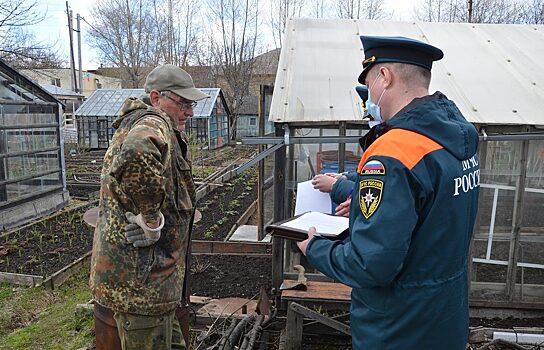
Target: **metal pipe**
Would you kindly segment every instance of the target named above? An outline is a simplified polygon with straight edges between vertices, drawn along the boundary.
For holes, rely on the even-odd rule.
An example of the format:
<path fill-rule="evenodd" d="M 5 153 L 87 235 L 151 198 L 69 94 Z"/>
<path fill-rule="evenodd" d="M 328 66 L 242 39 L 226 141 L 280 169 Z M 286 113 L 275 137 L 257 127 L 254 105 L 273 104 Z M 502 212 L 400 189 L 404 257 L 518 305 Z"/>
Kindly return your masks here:
<path fill-rule="evenodd" d="M 324 136 L 322 137 L 289 137 L 289 144 L 311 144 L 334 143 L 358 143 L 360 136 Z M 513 141 L 536 140 L 544 140 L 544 133 L 524 133 L 522 134 L 489 135 L 487 137 L 479 136 L 480 141 Z M 242 144 L 251 144 L 255 145 L 262 144 L 278 144 L 284 142 L 284 137 L 251 137 L 249 138 L 242 138 Z"/>

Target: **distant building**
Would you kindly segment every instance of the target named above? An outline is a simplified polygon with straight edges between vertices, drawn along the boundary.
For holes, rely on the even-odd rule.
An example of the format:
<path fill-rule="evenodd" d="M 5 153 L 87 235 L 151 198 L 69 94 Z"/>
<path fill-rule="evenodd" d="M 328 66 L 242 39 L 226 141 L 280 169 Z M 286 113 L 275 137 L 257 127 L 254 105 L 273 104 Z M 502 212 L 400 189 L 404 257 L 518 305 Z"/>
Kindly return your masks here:
<path fill-rule="evenodd" d="M 68 192 L 66 191 L 62 125 L 62 103 L 43 88 L 0 60 L 0 231 L 22 224 L 62 208 L 68 203 Z"/>
<path fill-rule="evenodd" d="M 21 72 L 37 83 L 56 86 L 65 90 L 72 90 L 71 81 L 71 70 L 68 68 L 60 68 L 58 69 L 29 69 L 21 70 Z M 88 98 L 96 89 L 120 89 L 122 84 L 121 79 L 96 74 L 88 71 L 83 71 L 83 87 L 81 94 Z M 76 69 L 76 80 L 79 80 L 79 71 Z"/>
<path fill-rule="evenodd" d="M 281 49 L 278 48 L 259 55 L 254 58 L 253 74 L 249 89 L 249 94 L 243 98 L 243 102 L 238 114 L 236 137 L 257 136 L 258 132 L 258 104 L 261 85 L 274 85 Z M 214 71 L 212 66 L 187 66 L 182 68 L 191 75 L 196 86 L 200 86 L 201 88 L 216 87 L 223 89 L 225 92 L 229 88 L 224 76 L 220 75 L 214 76 Z M 142 88 L 147 74 L 155 67 L 141 67 L 137 76 L 134 80 L 129 76 L 125 70 L 115 67 L 102 67 L 90 72 L 105 76 L 119 78 L 122 82 L 122 87 L 127 89 L 138 88 Z M 267 122 L 266 133 L 273 131 L 273 122 Z"/>
<path fill-rule="evenodd" d="M 64 137 L 66 143 L 77 143 L 77 133 L 74 113 L 81 105 L 84 99 L 84 95 L 67 90 L 57 86 L 46 84 L 39 84 L 56 98 L 64 104 L 63 115 Z"/>
<path fill-rule="evenodd" d="M 112 139 L 114 131 L 112 123 L 118 115 L 124 101 L 129 97 L 139 97 L 145 93 L 143 89 L 121 89 L 117 90 L 101 89 L 92 94 L 75 113 L 77 124 L 79 146 L 90 149 L 107 149 Z M 200 88 L 200 90 L 208 94 L 210 98 L 199 101 L 193 109 L 194 116 L 187 121 L 186 130 L 192 141 L 198 144 L 200 148 L 209 149 L 215 149 L 227 144 L 229 140 L 229 131 L 228 124 L 229 110 L 220 88 Z"/>

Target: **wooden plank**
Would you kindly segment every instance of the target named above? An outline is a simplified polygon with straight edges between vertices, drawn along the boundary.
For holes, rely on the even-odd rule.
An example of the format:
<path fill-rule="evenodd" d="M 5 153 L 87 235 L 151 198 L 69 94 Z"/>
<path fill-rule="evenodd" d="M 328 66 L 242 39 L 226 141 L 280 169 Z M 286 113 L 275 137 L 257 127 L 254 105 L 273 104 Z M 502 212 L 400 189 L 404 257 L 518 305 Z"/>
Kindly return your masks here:
<path fill-rule="evenodd" d="M 309 309 L 297 303 L 291 302 L 289 308 L 305 317 L 310 318 L 337 331 L 338 331 L 347 335 L 351 335 L 350 326 L 347 325 L 341 322 L 337 321 L 332 318 L 323 315 L 315 311 Z"/>
<path fill-rule="evenodd" d="M 195 295 L 190 295 L 190 303 L 193 304 L 204 305 L 208 303 L 213 300 L 212 298 L 208 297 L 199 296 Z"/>
<path fill-rule="evenodd" d="M 227 235 L 224 241 L 228 241 L 232 236 L 238 227 L 245 224 L 249 221 L 249 219 L 254 213 L 256 209 L 257 205 L 257 200 L 255 200 L 255 201 L 251 203 L 244 213 L 243 213 L 232 227 L 228 234 Z"/>
<path fill-rule="evenodd" d="M 295 290 L 286 290 L 282 291 L 282 300 L 295 301 L 314 301 L 337 302 L 343 303 L 347 302 L 351 302 L 351 288 L 345 285 L 339 283 L 307 281 L 307 291 Z"/>
<path fill-rule="evenodd" d="M 43 277 L 34 275 L 29 275 L 13 273 L 5 272 L 0 272 L 0 282 L 4 282 L 12 284 L 20 285 L 33 286 L 39 285 L 43 281 Z"/>
<path fill-rule="evenodd" d="M 56 289 L 70 277 L 77 273 L 81 269 L 85 262 L 91 258 L 91 250 L 82 257 L 76 260 L 50 276 L 44 280 L 43 280 L 42 284 L 46 289 L 51 291 Z"/>
<path fill-rule="evenodd" d="M 270 243 L 250 242 L 235 242 L 213 241 L 193 240 L 191 248 L 193 254 L 210 254 L 214 253 L 229 254 L 239 253 L 244 254 L 253 254 L 270 255 L 272 247 Z"/>

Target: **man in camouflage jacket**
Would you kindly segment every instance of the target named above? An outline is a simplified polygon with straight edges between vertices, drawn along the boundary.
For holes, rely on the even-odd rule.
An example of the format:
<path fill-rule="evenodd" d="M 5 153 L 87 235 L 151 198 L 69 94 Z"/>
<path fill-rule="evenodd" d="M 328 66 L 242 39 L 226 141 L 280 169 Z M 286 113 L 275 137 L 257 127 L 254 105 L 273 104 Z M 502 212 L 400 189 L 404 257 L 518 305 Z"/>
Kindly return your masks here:
<path fill-rule="evenodd" d="M 184 132 L 186 120 L 193 115 L 194 102 L 209 96 L 195 88 L 191 76 L 173 64 L 156 67 L 148 76 L 145 85 L 147 96 L 141 99 L 131 98 L 126 100 L 113 126 L 116 130 L 111 144 L 105 156 L 101 179 L 99 217 L 94 237 L 91 267 L 90 284 L 99 311 L 95 319 L 100 323 L 100 310 L 111 310 L 120 341 L 118 345 L 104 344 L 104 348 L 119 347 L 124 350 L 133 349 L 186 349 L 174 311 L 181 300 L 195 199 L 195 191 L 188 154 L 188 142 Z M 97 333 L 97 349 L 102 335 Z"/>

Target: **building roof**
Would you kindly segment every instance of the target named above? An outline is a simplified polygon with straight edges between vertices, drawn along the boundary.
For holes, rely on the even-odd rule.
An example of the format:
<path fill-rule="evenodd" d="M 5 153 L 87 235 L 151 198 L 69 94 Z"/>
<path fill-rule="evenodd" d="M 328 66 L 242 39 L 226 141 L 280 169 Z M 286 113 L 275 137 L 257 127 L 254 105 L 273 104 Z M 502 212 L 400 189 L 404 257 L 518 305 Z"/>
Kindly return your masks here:
<path fill-rule="evenodd" d="M 85 96 L 84 95 L 71 91 L 72 90 L 67 90 L 57 86 L 49 84 L 40 84 L 43 88 L 51 94 L 55 96 L 65 96 L 71 97 L 82 98 Z"/>
<path fill-rule="evenodd" d="M 130 97 L 139 97 L 145 94 L 145 89 L 98 89 L 76 110 L 75 115 L 77 117 L 83 116 L 102 117 L 113 117 L 117 116 L 125 100 Z M 212 114 L 215 103 L 220 94 L 220 88 L 198 88 L 203 92 L 209 94 L 210 98 L 199 101 L 193 109 L 194 117 L 208 117 Z"/>
<path fill-rule="evenodd" d="M 433 75 L 430 91 L 440 90 L 455 102 L 468 121 L 479 124 L 512 125 L 544 125 L 544 53 L 544 25 L 503 25 L 452 23 L 436 23 L 348 20 L 289 19 L 286 36 L 278 67 L 270 115 L 270 120 L 277 122 L 317 122 L 360 121 L 362 117 L 360 100 L 355 91 L 364 56 L 359 35 L 405 36 L 428 42 L 444 51 L 444 59 L 433 64 Z"/>
<path fill-rule="evenodd" d="M 255 57 L 254 60 L 253 74 L 258 75 L 267 74 L 271 75 L 275 75 L 277 70 L 281 50 L 282 49 L 278 48 L 261 54 Z"/>

